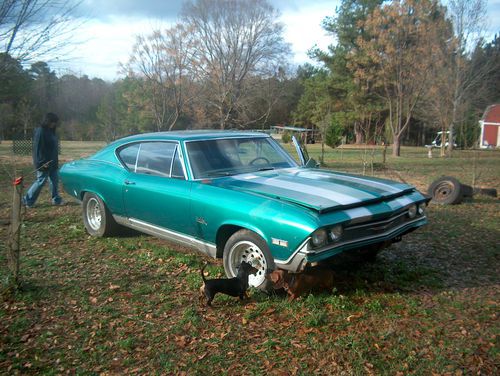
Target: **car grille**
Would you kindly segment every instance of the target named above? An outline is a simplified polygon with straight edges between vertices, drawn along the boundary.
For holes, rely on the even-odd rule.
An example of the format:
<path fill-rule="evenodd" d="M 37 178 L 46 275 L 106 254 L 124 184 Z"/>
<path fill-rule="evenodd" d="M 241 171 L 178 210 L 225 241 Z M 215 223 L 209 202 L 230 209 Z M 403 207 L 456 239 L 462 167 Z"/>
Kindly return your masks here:
<path fill-rule="evenodd" d="M 344 234 L 342 238 L 342 242 L 347 242 L 358 239 L 362 238 L 376 236 L 388 232 L 391 228 L 395 228 L 410 220 L 407 216 L 407 211 L 403 211 L 387 219 L 367 222 L 360 224 L 344 227 Z"/>

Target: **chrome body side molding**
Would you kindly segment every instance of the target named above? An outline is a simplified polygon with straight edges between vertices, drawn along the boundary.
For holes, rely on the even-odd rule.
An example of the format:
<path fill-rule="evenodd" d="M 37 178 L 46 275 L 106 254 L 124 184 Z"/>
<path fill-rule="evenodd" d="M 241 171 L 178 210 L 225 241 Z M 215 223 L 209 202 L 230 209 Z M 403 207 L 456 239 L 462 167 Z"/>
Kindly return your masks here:
<path fill-rule="evenodd" d="M 216 258 L 216 245 L 211 243 L 205 242 L 190 236 L 154 225 L 132 218 L 122 217 L 124 216 L 112 215 L 116 222 L 122 225 L 154 236 L 160 238 L 185 246 L 192 248 L 213 258 Z"/>

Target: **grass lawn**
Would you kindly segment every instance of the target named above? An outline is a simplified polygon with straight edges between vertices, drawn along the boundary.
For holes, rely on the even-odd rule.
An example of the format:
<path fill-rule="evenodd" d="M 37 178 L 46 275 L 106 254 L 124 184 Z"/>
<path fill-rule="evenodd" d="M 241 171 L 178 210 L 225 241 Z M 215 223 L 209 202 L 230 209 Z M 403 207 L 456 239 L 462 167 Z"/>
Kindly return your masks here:
<path fill-rule="evenodd" d="M 291 303 L 282 295 L 269 296 L 251 290 L 251 299 L 243 304 L 233 298 L 217 295 L 210 310 L 199 301 L 200 267 L 208 260 L 212 264 L 207 269 L 211 277 L 223 275 L 222 263 L 148 236 L 132 235 L 115 238 L 92 238 L 85 233 L 79 204 L 64 196 L 69 205 L 52 208 L 45 188 L 36 207 L 25 212 L 22 233 L 21 291 L 9 291 L 5 252 L 0 252 L 0 374 L 118 374 L 339 375 L 499 375 L 498 317 L 500 296 L 500 201 L 496 198 L 481 196 L 457 206 L 428 206 L 429 225 L 407 236 L 381 253 L 374 264 L 360 265 L 347 257 L 339 258 L 333 265 L 336 277 L 336 288 L 333 294 L 309 295 Z M 382 149 L 350 148 L 326 150 L 325 165 L 339 170 L 404 180 L 425 191 L 432 180 L 442 175 L 453 175 L 464 183 L 500 189 L 500 151 L 456 151 L 452 158 L 427 158 L 426 148 L 403 148 L 401 158 L 388 157 L 387 166 L 381 164 Z M 4 250 L 10 212 L 12 163 L 26 176 L 26 185 L 32 182 L 30 157 L 11 157 L 9 142 L 0 144 L 0 247 Z M 88 155 L 104 143 L 63 143 L 61 160 Z M 320 152 L 319 144 L 308 147 L 316 159 Z"/>

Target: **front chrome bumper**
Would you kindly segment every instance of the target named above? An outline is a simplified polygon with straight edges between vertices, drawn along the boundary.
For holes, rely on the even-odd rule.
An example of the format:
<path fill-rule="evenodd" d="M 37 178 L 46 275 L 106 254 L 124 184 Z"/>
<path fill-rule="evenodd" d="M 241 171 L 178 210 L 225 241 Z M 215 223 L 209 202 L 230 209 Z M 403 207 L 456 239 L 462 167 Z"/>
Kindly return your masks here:
<path fill-rule="evenodd" d="M 426 216 L 421 216 L 411 220 L 398 222 L 398 218 L 394 218 L 376 223 L 363 224 L 349 228 L 348 230 L 358 230 L 361 236 L 356 238 L 350 237 L 338 243 L 330 244 L 318 249 L 310 249 L 310 238 L 307 238 L 295 251 L 288 259 L 284 260 L 275 259 L 275 263 L 279 268 L 288 270 L 294 272 L 298 272 L 304 269 L 307 264 L 326 260 L 342 252 L 352 249 L 358 249 L 373 244 L 391 240 L 414 230 L 428 223 Z M 379 233 L 362 236 L 367 233 L 366 228 L 369 227 L 382 229 Z M 396 223 L 393 227 L 389 225 Z"/>

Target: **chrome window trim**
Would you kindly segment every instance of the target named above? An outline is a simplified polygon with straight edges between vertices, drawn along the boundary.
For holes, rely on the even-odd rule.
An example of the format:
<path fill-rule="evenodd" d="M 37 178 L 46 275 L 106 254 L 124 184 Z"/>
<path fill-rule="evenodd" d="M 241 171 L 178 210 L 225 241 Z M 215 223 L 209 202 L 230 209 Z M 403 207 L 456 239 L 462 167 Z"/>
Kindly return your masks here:
<path fill-rule="evenodd" d="M 178 147 L 178 143 L 177 145 L 175 145 L 170 166 L 169 172 L 169 176 L 171 179 L 172 175 L 172 171 L 173 165 L 176 155 Z"/>
<path fill-rule="evenodd" d="M 141 152 L 142 146 L 142 141 L 141 143 L 140 141 L 139 146 L 136 156 L 136 160 L 133 173 L 137 173 L 138 159 Z"/>
<path fill-rule="evenodd" d="M 170 143 L 175 144 L 172 161 L 170 167 L 170 173 L 168 178 L 172 178 L 171 176 L 175 153 L 180 150 L 180 158 L 184 176 L 184 180 L 188 180 L 186 169 L 184 162 L 183 154 L 180 146 L 181 142 L 177 140 L 163 139 L 157 139 L 153 140 L 135 140 L 131 142 L 123 144 L 117 147 L 114 151 L 115 156 L 120 163 L 121 167 L 128 171 L 133 173 L 137 173 L 137 167 L 138 159 L 143 143 Z M 119 156 L 119 151 L 128 147 L 135 144 L 139 144 L 139 148 L 136 155 L 136 160 L 135 162 L 134 171 L 132 171 L 125 166 L 123 162 Z"/>
<path fill-rule="evenodd" d="M 179 153 L 179 157 L 183 171 L 184 176 L 184 180 L 189 180 L 189 175 L 188 177 L 187 169 L 185 163 L 184 157 L 184 153 L 181 146 L 182 146 L 180 142 L 178 142 L 177 152 Z"/>

